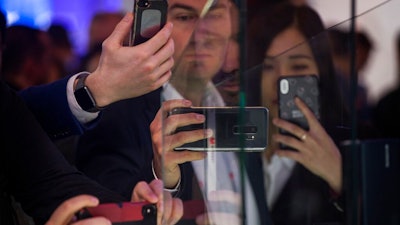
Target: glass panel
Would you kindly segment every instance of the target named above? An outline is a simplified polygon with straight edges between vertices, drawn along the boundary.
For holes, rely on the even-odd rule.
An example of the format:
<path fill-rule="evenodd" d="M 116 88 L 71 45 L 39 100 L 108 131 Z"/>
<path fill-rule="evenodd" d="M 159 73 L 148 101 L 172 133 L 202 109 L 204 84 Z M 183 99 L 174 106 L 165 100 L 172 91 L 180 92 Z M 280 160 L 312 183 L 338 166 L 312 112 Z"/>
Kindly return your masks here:
<path fill-rule="evenodd" d="M 329 1 L 309 1 L 309 7 L 302 1 L 280 3 L 249 1 L 247 11 L 243 2 L 236 4 L 227 0 L 211 1 L 199 1 L 169 0 L 168 19 L 174 22 L 175 64 L 171 80 L 164 88 L 162 95 L 165 114 L 163 123 L 164 135 L 163 172 L 167 188 L 175 187 L 180 177 L 179 191 L 184 202 L 184 217 L 181 223 L 195 223 L 202 219 L 215 224 L 309 224 L 336 222 L 347 222 L 358 216 L 352 204 L 358 195 L 347 183 L 357 169 L 352 168 L 353 159 L 359 160 L 360 156 L 349 154 L 343 144 L 345 140 L 381 137 L 372 120 L 364 124 L 362 112 L 357 111 L 360 95 L 355 95 L 357 87 L 363 81 L 351 74 L 352 80 L 344 80 L 343 73 L 353 74 L 359 60 L 363 59 L 361 44 L 366 42 L 364 37 L 351 33 L 351 1 L 335 1 L 334 8 L 345 9 L 333 20 L 332 13 L 324 13 L 333 3 Z M 356 31 L 361 23 L 367 24 L 395 3 L 388 1 L 373 1 L 356 6 Z M 190 99 L 192 106 L 209 108 L 195 111 L 180 108 L 185 104 L 170 99 Z M 346 29 L 345 40 L 336 45 L 333 38 L 338 29 Z M 264 135 L 266 148 L 254 148 L 252 139 L 259 140 Z M 267 114 L 249 114 L 250 107 L 263 107 Z M 346 58 L 338 61 L 334 53 L 340 50 L 346 51 Z M 206 116 L 195 123 L 193 112 Z M 364 95 L 366 103 L 370 103 L 371 95 Z M 224 128 L 230 139 L 220 132 Z M 236 106 L 227 111 L 226 106 Z M 345 70 L 340 70 L 338 66 L 344 66 Z M 213 131 L 207 135 L 206 129 Z M 294 96 L 301 100 L 294 100 Z"/>
<path fill-rule="evenodd" d="M 270 217 L 275 224 L 313 224 L 337 222 L 348 224 L 372 224 L 376 223 L 395 224 L 399 222 L 398 209 L 398 196 L 391 183 L 397 188 L 399 140 L 386 140 L 391 136 L 383 135 L 374 119 L 374 94 L 365 92 L 372 90 L 386 81 L 386 74 L 379 73 L 379 80 L 385 80 L 379 84 L 369 86 L 362 74 L 376 62 L 375 54 L 383 50 L 379 38 L 368 52 L 370 46 L 368 38 L 380 36 L 376 32 L 380 30 L 382 39 L 386 39 L 384 30 L 393 35 L 393 25 L 387 26 L 383 25 L 372 28 L 366 25 L 379 24 L 379 18 L 399 4 L 392 1 L 380 1 L 368 6 L 358 7 L 354 34 L 350 30 L 353 21 L 347 19 L 350 15 L 327 28 L 327 22 L 322 20 L 320 11 L 303 6 L 297 8 L 287 4 L 271 4 L 251 16 L 248 29 L 248 69 L 246 75 L 246 95 L 248 105 L 268 107 L 270 114 L 268 147 L 262 156 L 263 172 L 261 183 L 264 187 Z M 350 0 L 342 6 L 344 11 L 350 12 Z M 324 0 L 310 3 L 323 9 Z M 372 204 L 379 202 L 386 208 L 380 210 Z M 344 2 L 333 3 L 338 8 Z M 316 75 L 318 81 L 316 86 L 315 78 L 308 75 Z M 392 118 L 388 122 L 394 123 L 398 119 Z M 340 42 L 335 44 L 335 38 L 340 38 Z M 294 100 L 293 96 L 303 101 Z M 377 193 L 385 193 L 378 197 Z M 384 115 L 391 114 L 386 111 Z"/>
<path fill-rule="evenodd" d="M 242 111 L 239 106 L 239 46 L 237 42 L 238 24 L 238 7 L 229 0 L 205 1 L 169 0 L 168 20 L 174 23 L 173 37 L 175 42 L 175 51 L 174 55 L 175 63 L 169 83 L 164 86 L 162 95 L 164 111 L 169 115 L 164 117 L 164 133 L 171 134 L 164 137 L 164 171 L 163 175 L 165 183 L 170 188 L 176 185 L 180 175 L 180 190 L 182 199 L 184 203 L 184 217 L 182 221 L 186 223 L 193 223 L 201 221 L 216 224 L 241 224 L 245 217 L 242 211 L 244 204 L 252 208 L 251 212 L 257 213 L 253 192 L 249 197 L 243 197 L 242 193 L 252 190 L 244 187 L 249 186 L 248 178 L 241 169 L 244 165 L 240 163 L 238 155 L 245 147 L 250 151 L 263 151 L 266 145 L 266 133 L 268 111 L 264 108 L 255 108 Z M 183 98 L 190 100 L 192 108 L 188 109 L 180 102 L 170 100 Z M 258 216 L 250 215 L 248 224 L 259 224 Z M 195 115 L 204 115 L 197 121 Z M 245 121 L 247 126 L 242 126 Z M 252 199 L 250 204 L 247 199 Z"/>

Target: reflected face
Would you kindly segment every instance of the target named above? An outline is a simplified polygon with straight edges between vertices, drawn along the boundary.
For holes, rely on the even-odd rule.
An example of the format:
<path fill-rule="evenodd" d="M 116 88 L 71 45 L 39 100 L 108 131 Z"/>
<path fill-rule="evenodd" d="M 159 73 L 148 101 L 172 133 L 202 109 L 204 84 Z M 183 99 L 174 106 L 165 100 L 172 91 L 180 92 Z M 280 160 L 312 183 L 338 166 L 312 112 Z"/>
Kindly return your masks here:
<path fill-rule="evenodd" d="M 318 75 L 318 68 L 310 47 L 304 36 L 295 27 L 291 27 L 278 34 L 273 40 L 269 48 L 266 52 L 263 65 L 261 93 L 262 93 L 261 99 L 263 106 L 269 107 L 272 117 L 277 117 L 278 100 L 277 89 L 277 81 L 280 76 L 306 75 L 313 74 Z"/>
<path fill-rule="evenodd" d="M 230 16 L 229 12 L 230 4 L 229 0 L 219 0 L 212 6 L 207 14 L 200 20 L 201 13 L 207 0 L 169 0 L 168 21 L 174 24 L 172 35 L 175 44 L 174 61 L 175 59 L 174 78 L 178 82 L 181 78 L 205 80 L 208 82 L 218 71 L 221 67 L 225 56 L 228 41 L 231 33 Z M 190 77 L 186 77 L 186 74 L 190 74 Z"/>

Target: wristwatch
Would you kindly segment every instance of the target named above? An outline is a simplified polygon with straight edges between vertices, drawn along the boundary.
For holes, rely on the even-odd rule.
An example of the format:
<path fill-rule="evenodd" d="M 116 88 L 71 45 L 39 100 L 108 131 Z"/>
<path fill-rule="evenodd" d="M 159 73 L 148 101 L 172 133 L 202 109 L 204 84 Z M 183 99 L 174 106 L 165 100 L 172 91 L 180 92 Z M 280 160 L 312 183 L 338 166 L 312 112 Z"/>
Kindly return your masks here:
<path fill-rule="evenodd" d="M 81 108 L 86 111 L 89 112 L 96 112 L 100 111 L 103 107 L 98 107 L 89 89 L 85 84 L 85 80 L 90 75 L 86 73 L 82 74 L 81 74 L 75 79 L 78 79 L 78 81 L 74 91 L 74 95 L 76 100 Z"/>

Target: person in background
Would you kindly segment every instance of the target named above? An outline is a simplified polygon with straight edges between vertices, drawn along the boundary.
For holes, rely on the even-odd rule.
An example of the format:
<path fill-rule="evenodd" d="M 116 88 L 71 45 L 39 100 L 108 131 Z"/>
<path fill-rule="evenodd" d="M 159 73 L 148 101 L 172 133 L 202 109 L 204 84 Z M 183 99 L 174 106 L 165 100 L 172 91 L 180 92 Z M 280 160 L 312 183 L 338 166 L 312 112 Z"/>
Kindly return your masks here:
<path fill-rule="evenodd" d="M 398 33 L 396 40 L 396 56 L 398 68 L 397 77 L 397 87 L 393 90 L 388 93 L 380 99 L 374 108 L 374 124 L 380 132 L 383 137 L 388 138 L 400 138 L 400 133 L 398 129 L 400 126 L 400 121 L 399 117 L 400 113 L 400 106 L 399 102 L 400 96 L 400 33 Z"/>
<path fill-rule="evenodd" d="M 93 46 L 89 52 L 87 52 L 87 54 L 82 57 L 80 65 L 80 70 L 82 71 L 86 71 L 90 72 L 95 70 L 97 67 L 100 59 L 102 47 L 101 44 L 100 44 Z"/>
<path fill-rule="evenodd" d="M 258 184 L 264 186 L 264 193 L 256 193 L 261 201 L 267 201 L 270 210 L 273 223 L 277 225 L 289 224 L 294 225 L 307 225 L 323 223 L 339 223 L 343 221 L 343 213 L 335 207 L 335 197 L 342 193 L 342 158 L 337 144 L 342 140 L 349 137 L 339 127 L 348 126 L 348 120 L 343 117 L 344 108 L 338 100 L 340 96 L 336 83 L 329 47 L 329 43 L 320 17 L 314 10 L 307 6 L 294 6 L 288 3 L 281 3 L 256 16 L 249 28 L 249 61 L 252 66 L 258 66 L 258 72 L 247 76 L 249 86 L 247 94 L 249 105 L 264 106 L 268 108 L 270 113 L 270 124 L 268 132 L 268 146 L 265 152 L 261 154 L 257 153 L 249 155 L 249 173 Z M 302 100 L 295 98 L 294 102 L 307 120 L 310 128 L 306 130 L 296 125 L 278 117 L 278 101 L 277 82 L 278 78 L 291 75 L 297 76 L 313 74 L 319 76 L 319 84 L 321 109 L 320 113 L 321 117 L 320 122 Z M 279 147 L 280 143 L 291 147 L 296 150 L 284 150 Z M 278 129 L 283 129 L 294 136 L 283 135 L 279 133 Z M 263 24 L 264 29 L 260 29 L 259 24 Z"/>
<path fill-rule="evenodd" d="M 123 17 L 123 14 L 118 12 L 98 12 L 92 17 L 89 29 L 89 35 L 88 33 L 89 38 L 87 46 L 87 52 L 89 52 L 92 48 L 101 43 L 111 34 L 114 28 Z M 127 35 L 123 42 L 125 46 L 128 42 Z"/>
<path fill-rule="evenodd" d="M 67 29 L 63 25 L 59 24 L 52 24 L 47 31 L 51 41 L 52 68 L 50 78 L 50 82 L 55 80 L 60 79 L 76 71 L 77 63 L 77 57 L 75 54 L 69 35 Z"/>
<path fill-rule="evenodd" d="M 364 68 L 367 65 L 370 54 L 373 49 L 373 44 L 365 32 L 359 31 L 356 32 L 354 37 L 348 32 L 334 28 L 328 30 L 329 38 L 332 48 L 332 57 L 339 86 L 345 106 L 350 109 L 351 83 L 351 44 L 352 38 L 355 38 L 355 42 L 356 46 L 355 51 L 356 56 L 355 67 L 358 76 L 360 77 Z M 355 108 L 357 115 L 357 119 L 364 127 L 368 126 L 372 126 L 372 116 L 371 107 L 368 102 L 367 95 L 367 89 L 361 83 L 359 78 L 356 88 L 356 95 Z M 363 136 L 367 136 L 362 129 L 358 129 L 359 133 Z"/>
<path fill-rule="evenodd" d="M 7 28 L 7 35 L 4 40 L 5 48 L 3 52 L 3 63 L 2 73 L 5 80 L 12 88 L 18 91 L 34 85 L 44 84 L 49 82 L 51 65 L 51 42 L 47 32 L 21 25 L 16 25 Z"/>

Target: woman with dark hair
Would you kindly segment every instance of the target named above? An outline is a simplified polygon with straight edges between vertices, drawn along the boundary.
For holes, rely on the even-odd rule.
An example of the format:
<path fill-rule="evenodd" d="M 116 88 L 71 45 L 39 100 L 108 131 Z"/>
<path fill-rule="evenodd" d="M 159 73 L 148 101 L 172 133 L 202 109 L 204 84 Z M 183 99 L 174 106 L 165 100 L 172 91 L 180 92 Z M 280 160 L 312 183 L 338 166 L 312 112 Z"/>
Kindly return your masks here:
<path fill-rule="evenodd" d="M 339 131 L 347 121 L 346 111 L 341 103 L 335 79 L 328 42 L 322 22 L 317 13 L 308 6 L 294 6 L 290 4 L 279 4 L 272 8 L 266 13 L 255 16 L 250 25 L 248 47 L 249 65 L 256 68 L 256 73 L 252 73 L 247 76 L 248 82 L 247 96 L 249 105 L 264 105 L 270 110 L 269 146 L 262 156 L 253 153 L 249 157 L 251 174 L 257 179 L 264 185 L 265 195 L 274 224 L 315 224 L 329 222 L 338 222 L 342 220 L 342 214 L 337 208 L 333 201 L 334 194 L 340 194 L 342 190 L 342 162 L 341 155 L 337 146 L 338 141 L 348 138 L 344 131 Z M 294 102 L 308 121 L 309 130 L 304 129 L 292 123 L 278 118 L 278 103 L 277 80 L 283 76 L 309 75 L 314 73 L 319 79 L 320 104 L 320 121 L 316 117 L 301 99 L 296 98 Z M 294 151 L 280 149 L 279 143 L 292 147 Z M 285 130 L 295 137 L 280 134 L 279 129 Z"/>

